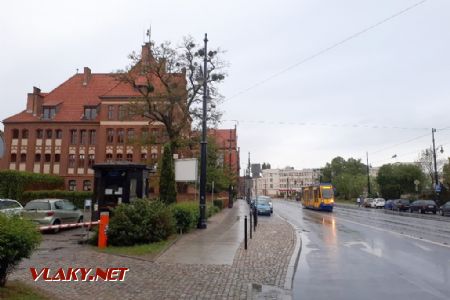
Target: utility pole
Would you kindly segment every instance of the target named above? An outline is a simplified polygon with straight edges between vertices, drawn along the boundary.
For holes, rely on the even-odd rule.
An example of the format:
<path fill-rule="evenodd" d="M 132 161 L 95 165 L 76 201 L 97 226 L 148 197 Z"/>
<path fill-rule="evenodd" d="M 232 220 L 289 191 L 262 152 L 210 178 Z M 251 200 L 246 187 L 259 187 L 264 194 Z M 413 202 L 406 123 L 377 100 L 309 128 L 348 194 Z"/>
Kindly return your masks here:
<path fill-rule="evenodd" d="M 436 128 L 432 128 L 432 135 L 433 153 L 434 169 L 435 193 L 435 198 L 436 202 L 438 200 L 440 191 L 439 182 L 437 168 L 437 162 L 436 155 L 435 142 L 434 133 L 436 132 Z"/>
<path fill-rule="evenodd" d="M 370 179 L 369 160 L 368 162 L 368 152 L 366 152 L 367 166 L 367 182 L 368 192 L 368 196 L 366 197 L 370 197 L 371 192 Z"/>
<path fill-rule="evenodd" d="M 249 204 L 251 200 L 251 191 L 250 193 L 251 187 L 251 173 L 250 156 L 250 152 L 248 152 L 248 162 L 247 173 L 248 175 L 247 180 L 249 184 L 248 184 L 249 186 L 247 188 L 247 198 Z"/>
<path fill-rule="evenodd" d="M 201 161 L 200 184 L 200 197 L 199 204 L 200 214 L 197 227 L 200 229 L 207 229 L 206 216 L 206 178 L 207 148 L 207 141 L 206 136 L 207 126 L 206 122 L 207 116 L 207 88 L 208 90 L 207 83 L 208 76 L 207 65 L 207 56 L 208 58 L 207 45 L 208 40 L 205 32 L 204 45 L 204 57 L 203 80 L 203 101 L 202 105 L 203 110 L 202 115 L 202 130 L 201 153 Z"/>

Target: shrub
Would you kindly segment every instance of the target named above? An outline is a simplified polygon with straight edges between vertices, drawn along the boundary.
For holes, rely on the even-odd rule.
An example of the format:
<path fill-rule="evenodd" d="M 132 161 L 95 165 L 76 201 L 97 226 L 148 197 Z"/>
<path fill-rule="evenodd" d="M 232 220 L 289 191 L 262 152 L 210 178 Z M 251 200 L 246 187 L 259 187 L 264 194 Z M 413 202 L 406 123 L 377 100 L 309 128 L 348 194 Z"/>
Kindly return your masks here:
<path fill-rule="evenodd" d="M 156 242 L 167 239 L 174 231 L 175 227 L 175 222 L 170 208 L 160 201 L 152 201 L 145 199 L 141 199 L 129 204 L 122 204 L 118 206 L 113 210 L 108 229 L 108 241 L 111 245 L 118 246 L 131 246 L 137 244 L 142 244 Z"/>
<path fill-rule="evenodd" d="M 220 212 L 221 209 L 218 207 L 214 205 L 211 205 L 207 207 L 207 216 L 208 218 L 219 212 Z"/>
<path fill-rule="evenodd" d="M 16 217 L 8 217 L 0 213 L 0 287 L 2 287 L 6 284 L 7 276 L 21 260 L 23 258 L 29 257 L 39 244 L 41 240 L 41 234 L 36 229 L 35 225 L 30 221 Z"/>
<path fill-rule="evenodd" d="M 215 199 L 217 200 L 213 200 L 213 206 L 214 206 L 218 208 L 219 208 L 219 212 L 222 208 L 223 210 L 223 201 L 219 199 Z"/>
<path fill-rule="evenodd" d="M 62 177 L 53 175 L 43 174 L 38 174 L 29 172 L 25 172 L 9 170 L 0 171 L 0 197 L 21 200 L 24 191 L 35 190 L 44 190 L 59 189 L 64 188 L 64 181 Z"/>
<path fill-rule="evenodd" d="M 190 229 L 195 227 L 198 221 L 199 217 L 199 206 L 197 202 L 183 202 L 177 203 L 171 206 L 172 213 L 175 219 L 177 231 L 188 232 Z"/>
<path fill-rule="evenodd" d="M 78 192 L 59 190 L 50 190 L 48 191 L 27 191 L 23 193 L 22 198 L 20 201 L 24 206 L 28 202 L 34 199 L 51 198 L 55 198 L 66 199 L 72 201 L 77 208 L 84 209 L 84 199 L 92 199 L 92 192 Z"/>
<path fill-rule="evenodd" d="M 161 200 L 168 204 L 175 203 L 176 201 L 177 194 L 175 177 L 174 164 L 172 152 L 170 144 L 166 144 L 164 147 L 160 177 L 160 183 L 159 187 L 160 197 Z"/>

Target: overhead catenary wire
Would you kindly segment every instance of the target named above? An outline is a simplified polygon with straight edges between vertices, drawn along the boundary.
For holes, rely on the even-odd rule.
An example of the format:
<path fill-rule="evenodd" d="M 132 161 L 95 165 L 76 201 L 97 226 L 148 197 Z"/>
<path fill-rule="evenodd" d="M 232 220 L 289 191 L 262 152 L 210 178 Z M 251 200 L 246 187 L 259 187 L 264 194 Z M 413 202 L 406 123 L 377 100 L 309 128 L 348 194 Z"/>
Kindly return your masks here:
<path fill-rule="evenodd" d="M 286 67 L 262 80 L 253 84 L 246 88 L 234 94 L 229 97 L 226 97 L 225 101 L 235 98 L 249 91 L 254 89 L 275 78 L 285 73 L 330 51 L 349 41 L 354 39 L 372 30 L 377 27 L 382 25 L 390 21 L 395 18 L 400 16 L 413 9 L 423 4 L 429 0 L 421 0 L 393 14 L 388 17 L 381 20 L 339 41 L 334 43 L 327 47 L 311 55 L 306 57 L 295 63 L 291 65 Z"/>

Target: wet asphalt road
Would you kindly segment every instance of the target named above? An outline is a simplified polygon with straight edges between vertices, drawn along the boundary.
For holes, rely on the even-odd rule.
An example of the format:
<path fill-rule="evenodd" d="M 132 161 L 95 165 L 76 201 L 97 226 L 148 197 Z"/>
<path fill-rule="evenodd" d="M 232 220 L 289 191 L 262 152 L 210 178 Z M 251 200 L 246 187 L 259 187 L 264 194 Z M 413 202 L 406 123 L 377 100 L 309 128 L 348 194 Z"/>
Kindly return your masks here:
<path fill-rule="evenodd" d="M 294 280 L 294 299 L 340 299 L 344 300 L 359 299 L 428 299 L 450 299 L 450 219 L 436 218 L 435 220 L 416 218 L 385 213 L 381 210 L 359 208 L 335 207 L 334 213 L 325 213 L 302 209 L 299 203 L 274 200 L 274 212 L 288 220 L 300 231 L 303 243 L 301 253 Z"/>

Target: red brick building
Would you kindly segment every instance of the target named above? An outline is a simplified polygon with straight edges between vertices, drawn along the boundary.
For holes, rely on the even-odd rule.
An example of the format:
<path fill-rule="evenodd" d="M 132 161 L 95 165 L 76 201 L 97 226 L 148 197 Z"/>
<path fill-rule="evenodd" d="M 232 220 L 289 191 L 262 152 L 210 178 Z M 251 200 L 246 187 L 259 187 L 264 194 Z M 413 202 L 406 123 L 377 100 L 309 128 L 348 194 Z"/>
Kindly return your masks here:
<path fill-rule="evenodd" d="M 5 142 L 5 155 L 1 168 L 7 169 L 59 175 L 64 177 L 68 190 L 92 190 L 93 172 L 91 166 L 95 163 L 123 160 L 134 162 L 142 162 L 152 165 L 157 163 L 161 155 L 163 142 L 167 141 L 166 131 L 163 125 L 134 114 L 129 108 L 130 99 L 140 96 L 137 87 L 119 80 L 113 74 L 93 73 L 86 66 L 82 74 L 76 74 L 47 94 L 34 87 L 33 92 L 28 94 L 25 110 L 4 120 Z M 149 50 L 151 46 L 147 44 L 143 46 L 142 61 L 154 60 Z M 184 74 L 175 74 L 186 87 L 186 83 Z M 151 141 L 143 146 L 140 140 Z"/>
<path fill-rule="evenodd" d="M 65 183 L 68 190 L 87 191 L 92 190 L 93 180 L 92 164 L 114 161 L 125 161 L 145 163 L 156 168 L 162 154 L 163 144 L 169 140 L 165 128 L 160 122 L 152 122 L 133 112 L 129 106 L 131 99 L 140 98 L 138 76 L 135 84 L 128 84 L 120 80 L 112 73 L 93 73 L 85 66 L 83 73 L 74 75 L 47 94 L 35 87 L 28 95 L 25 110 L 4 120 L 4 138 L 5 142 L 4 155 L 0 162 L 1 169 L 7 169 L 59 175 L 65 178 Z M 230 130 L 210 130 L 209 134 L 215 137 L 223 157 L 223 167 L 229 166 L 238 174 L 239 170 L 236 129 Z M 146 64 L 155 62 L 150 49 L 150 43 L 142 46 L 141 61 L 137 64 Z M 185 73 L 172 74 L 182 89 L 186 89 Z M 150 192 L 158 192 L 156 185 L 151 183 Z M 158 81 L 151 82 L 158 90 Z M 183 151 L 185 157 L 193 154 Z"/>

